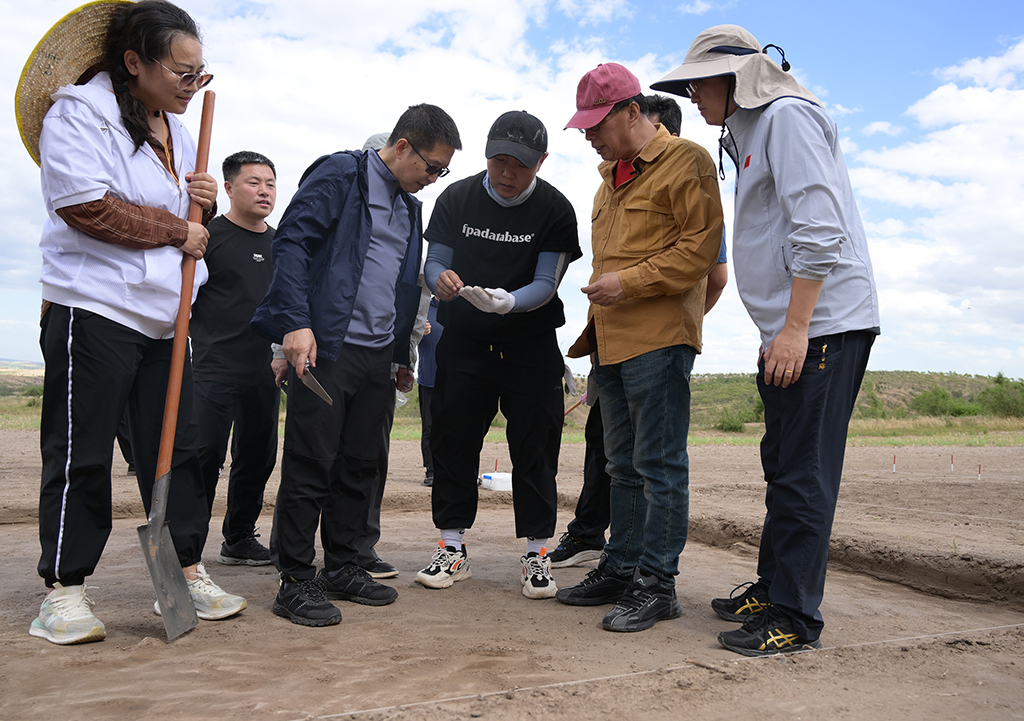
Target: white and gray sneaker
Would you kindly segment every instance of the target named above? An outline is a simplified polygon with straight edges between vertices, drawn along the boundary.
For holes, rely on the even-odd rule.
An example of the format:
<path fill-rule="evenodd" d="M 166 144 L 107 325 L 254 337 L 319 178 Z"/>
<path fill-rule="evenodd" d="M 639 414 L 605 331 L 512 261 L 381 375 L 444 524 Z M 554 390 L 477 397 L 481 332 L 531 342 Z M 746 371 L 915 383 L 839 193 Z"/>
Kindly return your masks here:
<path fill-rule="evenodd" d="M 546 554 L 546 549 L 542 549 L 540 553 L 531 552 L 521 557 L 523 594 L 526 598 L 538 599 L 554 598 L 558 590 L 550 569 L 552 564 Z"/>
<path fill-rule="evenodd" d="M 191 580 L 187 580 L 190 595 L 198 617 L 204 620 L 218 620 L 232 616 L 244 610 L 247 606 L 246 600 L 240 596 L 229 594 L 212 581 L 201 562 L 197 567 L 196 578 Z M 157 615 L 161 615 L 158 601 L 154 603 L 154 610 Z"/>
<path fill-rule="evenodd" d="M 418 572 L 415 581 L 429 588 L 441 589 L 450 587 L 457 581 L 465 580 L 472 576 L 468 560 L 468 556 L 465 545 L 462 545 L 461 550 L 457 550 L 453 547 L 446 547 L 441 540 L 438 548 L 435 552 L 428 567 Z"/>
<path fill-rule="evenodd" d="M 54 588 L 48 595 L 41 605 L 39 616 L 31 624 L 29 633 L 33 636 L 43 638 L 55 644 L 64 645 L 102 641 L 105 637 L 105 627 L 92 612 L 93 601 L 87 597 L 85 585 L 63 586 L 56 582 Z"/>

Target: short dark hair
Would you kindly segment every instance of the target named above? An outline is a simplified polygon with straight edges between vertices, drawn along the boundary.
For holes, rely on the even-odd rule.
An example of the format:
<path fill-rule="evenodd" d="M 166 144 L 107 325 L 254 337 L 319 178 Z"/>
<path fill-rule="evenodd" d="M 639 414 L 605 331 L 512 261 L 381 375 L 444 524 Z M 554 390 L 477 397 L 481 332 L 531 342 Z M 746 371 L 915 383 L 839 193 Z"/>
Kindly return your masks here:
<path fill-rule="evenodd" d="M 228 182 L 233 182 L 241 170 L 241 167 L 246 164 L 257 164 L 269 166 L 276 180 L 276 170 L 272 161 L 265 156 L 259 153 L 251 151 L 239 151 L 228 156 L 223 162 L 222 167 L 223 179 Z"/>
<path fill-rule="evenodd" d="M 681 110 L 677 102 L 673 99 L 666 96 L 655 94 L 647 96 L 648 110 L 647 115 L 658 114 L 660 123 L 672 134 L 678 136 L 681 129 Z"/>
<path fill-rule="evenodd" d="M 636 96 L 620 101 L 614 105 L 612 109 L 608 114 L 624 110 L 634 103 L 638 104 L 640 112 L 645 116 L 649 114 L 648 107 L 648 101 L 645 95 L 639 94 Z"/>
<path fill-rule="evenodd" d="M 399 139 L 404 138 L 422 151 L 430 151 L 440 142 L 457 150 L 462 150 L 462 145 L 458 130 L 454 121 L 446 112 L 437 106 L 426 104 L 412 105 L 402 114 L 388 140 L 387 147 L 393 146 Z"/>

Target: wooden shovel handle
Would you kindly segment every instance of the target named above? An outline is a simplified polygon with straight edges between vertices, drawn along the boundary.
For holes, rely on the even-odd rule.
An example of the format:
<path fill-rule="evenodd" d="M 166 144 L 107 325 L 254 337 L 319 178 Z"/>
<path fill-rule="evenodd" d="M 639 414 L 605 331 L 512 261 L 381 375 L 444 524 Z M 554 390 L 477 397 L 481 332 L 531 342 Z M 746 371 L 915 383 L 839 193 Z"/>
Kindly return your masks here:
<path fill-rule="evenodd" d="M 160 444 L 155 478 L 159 478 L 170 471 L 172 459 L 188 331 L 196 261 L 192 255 L 185 252 L 182 265 L 182 287 L 176 321 Z M 195 167 L 195 172 L 207 172 L 210 141 L 215 100 L 214 91 L 205 91 Z M 198 203 L 191 202 L 188 221 L 198 223 L 202 220 L 203 209 Z"/>

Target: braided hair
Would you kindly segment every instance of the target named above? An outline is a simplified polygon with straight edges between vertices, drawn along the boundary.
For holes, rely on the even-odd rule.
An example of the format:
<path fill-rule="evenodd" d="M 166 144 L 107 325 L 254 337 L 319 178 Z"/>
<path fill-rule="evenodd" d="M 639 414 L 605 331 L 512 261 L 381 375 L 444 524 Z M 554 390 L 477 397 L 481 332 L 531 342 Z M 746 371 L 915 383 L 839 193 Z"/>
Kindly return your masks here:
<path fill-rule="evenodd" d="M 105 47 L 105 69 L 109 72 L 121 113 L 122 120 L 137 150 L 150 138 L 149 112 L 143 102 L 129 92 L 129 82 L 132 77 L 125 64 L 124 55 L 127 50 L 134 50 L 144 64 L 150 65 L 169 54 L 172 42 L 180 36 L 200 40 L 199 31 L 195 21 L 183 10 L 165 0 L 142 0 L 136 3 L 127 4 L 115 14 L 108 29 Z"/>

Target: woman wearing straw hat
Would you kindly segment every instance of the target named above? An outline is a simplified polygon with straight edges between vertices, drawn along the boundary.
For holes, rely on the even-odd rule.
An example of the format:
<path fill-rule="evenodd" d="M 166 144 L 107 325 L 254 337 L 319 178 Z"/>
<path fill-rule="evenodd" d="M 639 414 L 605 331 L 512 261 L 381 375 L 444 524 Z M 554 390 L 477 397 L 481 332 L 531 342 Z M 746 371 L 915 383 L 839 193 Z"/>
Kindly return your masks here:
<path fill-rule="evenodd" d="M 50 590 L 29 633 L 61 645 L 103 640 L 106 628 L 93 614 L 84 579 L 94 572 L 111 528 L 111 446 L 122 414 L 127 413 L 140 490 L 148 507 L 151 498 L 181 279 L 182 252 L 201 259 L 209 236 L 203 225 L 185 221 L 191 201 L 204 207 L 204 221 L 213 216 L 217 183 L 209 174 L 192 172 L 197 147 L 178 118 L 196 92 L 213 78 L 205 69 L 197 25 L 184 11 L 162 0 L 131 2 L 103 0 L 85 5 L 62 19 L 39 44 L 25 68 L 17 101 L 19 122 L 29 150 L 41 165 L 42 189 L 49 216 L 41 237 L 43 301 L 41 344 L 46 365 L 41 433 L 43 467 L 39 512 L 41 555 L 38 570 Z M 189 361 L 185 363 L 166 520 L 199 618 L 224 618 L 245 609 L 245 599 L 224 592 L 208 576 L 199 561 L 210 523 L 198 461 L 196 425 L 192 422 L 192 384 Z M 201 261 L 196 268 L 197 288 L 208 276 Z M 51 77 L 61 88 L 45 87 Z"/>

